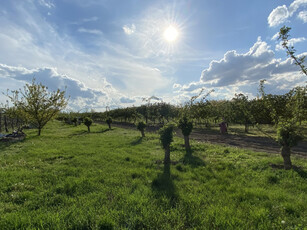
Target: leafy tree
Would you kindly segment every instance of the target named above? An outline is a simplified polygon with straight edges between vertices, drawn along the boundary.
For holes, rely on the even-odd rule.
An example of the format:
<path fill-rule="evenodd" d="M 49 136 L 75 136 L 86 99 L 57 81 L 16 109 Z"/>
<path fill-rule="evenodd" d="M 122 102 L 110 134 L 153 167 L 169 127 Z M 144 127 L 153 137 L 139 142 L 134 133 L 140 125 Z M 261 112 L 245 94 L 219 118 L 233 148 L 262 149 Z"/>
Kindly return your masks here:
<path fill-rule="evenodd" d="M 159 130 L 161 144 L 163 148 L 165 151 L 164 164 L 170 164 L 170 145 L 172 141 L 173 143 L 173 135 L 174 125 L 170 124 L 167 124 Z"/>
<path fill-rule="evenodd" d="M 85 117 L 83 121 L 84 125 L 86 125 L 88 129 L 88 132 L 90 132 L 90 126 L 91 126 L 93 121 L 92 120 L 91 118 L 87 117 Z"/>
<path fill-rule="evenodd" d="M 284 168 L 287 170 L 292 168 L 291 155 L 291 149 L 292 147 L 297 145 L 298 143 L 302 138 L 300 134 L 298 133 L 297 128 L 294 124 L 295 123 L 286 123 L 280 125 L 277 130 L 277 141 L 281 146 L 281 154 L 283 158 L 284 162 Z"/>
<path fill-rule="evenodd" d="M 142 137 L 145 137 L 145 133 L 144 133 L 146 126 L 146 124 L 142 121 L 141 121 L 137 124 L 137 128 L 141 133 Z"/>
<path fill-rule="evenodd" d="M 191 151 L 189 140 L 189 136 L 191 133 L 193 128 L 193 124 L 191 120 L 186 116 L 182 116 L 184 117 L 180 118 L 178 126 L 181 130 L 184 137 L 185 145 L 185 146 L 187 153 L 190 153 Z"/>
<path fill-rule="evenodd" d="M 113 118 L 109 117 L 106 119 L 106 123 L 108 124 L 109 128 L 110 129 L 111 129 L 112 119 Z"/>
<path fill-rule="evenodd" d="M 67 103 L 67 99 L 65 97 L 65 91 L 58 90 L 53 92 L 49 92 L 47 87 L 39 83 L 39 84 L 35 82 L 35 79 L 33 79 L 31 84 L 26 84 L 23 89 L 12 91 L 12 96 L 8 95 L 8 96 L 16 107 L 25 114 L 29 120 L 35 124 L 38 129 L 38 136 L 40 136 L 42 128 L 62 110 L 66 107 Z M 21 98 L 18 98 L 20 94 Z"/>

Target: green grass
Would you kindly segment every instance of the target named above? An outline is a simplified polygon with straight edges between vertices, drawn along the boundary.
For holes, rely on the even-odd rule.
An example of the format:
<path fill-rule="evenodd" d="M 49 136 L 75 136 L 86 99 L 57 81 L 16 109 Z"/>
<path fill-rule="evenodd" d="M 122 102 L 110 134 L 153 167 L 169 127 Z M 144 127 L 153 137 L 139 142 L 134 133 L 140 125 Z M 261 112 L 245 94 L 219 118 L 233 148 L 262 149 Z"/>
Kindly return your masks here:
<path fill-rule="evenodd" d="M 299 168 L 287 171 L 273 167 L 269 164 L 282 165 L 281 156 L 221 146 L 192 142 L 193 157 L 186 156 L 182 139 L 176 138 L 171 149 L 171 159 L 174 163 L 169 167 L 164 168 L 162 162 L 164 153 L 160 146 L 157 134 L 149 134 L 143 139 L 138 131 L 115 128 L 109 131 L 106 126 L 93 124 L 90 134 L 84 125 L 76 127 L 52 121 L 42 132 L 42 136 L 36 136 L 36 130 L 27 130 L 27 138 L 21 142 L 0 145 L 0 229 L 307 229 L 307 159 L 292 157 L 293 163 Z"/>

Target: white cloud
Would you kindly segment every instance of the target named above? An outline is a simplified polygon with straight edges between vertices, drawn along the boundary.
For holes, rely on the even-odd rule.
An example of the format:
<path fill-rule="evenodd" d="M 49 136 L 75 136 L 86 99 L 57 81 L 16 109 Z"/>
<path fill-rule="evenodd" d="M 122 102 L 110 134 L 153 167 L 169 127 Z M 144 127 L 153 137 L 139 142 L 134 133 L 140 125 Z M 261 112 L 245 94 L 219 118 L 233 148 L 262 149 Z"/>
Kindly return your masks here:
<path fill-rule="evenodd" d="M 293 38 L 288 40 L 288 46 L 292 46 L 297 43 L 301 42 L 306 41 L 306 38 L 304 37 L 301 37 L 297 38 Z M 282 41 L 280 41 L 280 43 L 276 45 L 275 50 L 277 51 L 282 50 L 284 49 L 282 45 Z"/>
<path fill-rule="evenodd" d="M 133 34 L 136 30 L 136 26 L 133 24 L 130 26 L 126 25 L 122 27 L 123 31 L 128 35 L 129 35 Z"/>
<path fill-rule="evenodd" d="M 273 10 L 268 17 L 268 23 L 270 27 L 274 27 L 280 25 L 285 22 L 286 22 L 288 18 L 292 17 L 297 10 L 301 7 L 307 5 L 307 0 L 294 0 L 290 5 L 288 8 L 286 5 L 279 6 L 274 9 Z"/>
<path fill-rule="evenodd" d="M 100 81 L 100 90 L 87 87 L 81 82 L 65 75 L 58 73 L 57 69 L 48 67 L 42 68 L 29 69 L 21 67 L 9 66 L 4 64 L 0 64 L 0 78 L 1 82 L 6 82 L 6 88 L 0 87 L 0 91 L 5 92 L 7 88 L 14 90 L 21 88 L 26 83 L 31 83 L 33 78 L 44 85 L 48 86 L 48 90 L 54 91 L 58 89 L 62 90 L 66 90 L 66 97 L 70 96 L 68 107 L 68 109 L 78 110 L 86 108 L 89 109 L 94 109 L 98 111 L 104 110 L 105 106 L 114 107 L 120 107 L 124 104 L 138 102 L 134 99 L 130 98 L 114 89 L 113 87 L 105 78 Z M 0 95 L 0 102 L 4 103 L 6 99 L 3 95 Z"/>
<path fill-rule="evenodd" d="M 196 93 L 201 88 L 205 87 L 206 91 L 214 88 L 215 92 L 211 94 L 220 99 L 233 97 L 235 93 L 242 92 L 251 96 L 256 96 L 257 92 L 257 88 L 261 79 L 266 79 L 272 84 L 269 93 L 284 93 L 295 86 L 305 84 L 305 77 L 300 72 L 298 67 L 294 64 L 292 59 L 289 58 L 285 60 L 276 59 L 273 50 L 259 37 L 256 43 L 252 46 L 248 52 L 244 53 L 237 53 L 237 51 L 230 51 L 226 52 L 223 58 L 219 60 L 213 60 L 206 69 L 202 71 L 200 81 L 187 84 L 182 86 L 179 91 L 186 95 L 191 95 Z M 302 38 L 292 40 L 292 42 L 297 42 L 300 40 L 305 40 Z"/>
<path fill-rule="evenodd" d="M 285 22 L 289 16 L 288 8 L 284 5 L 283 6 L 279 6 L 273 10 L 270 14 L 268 18 L 268 23 L 270 27 L 277 26 Z"/>
<path fill-rule="evenodd" d="M 273 42 L 273 40 L 277 40 L 279 36 L 279 32 L 275 33 L 271 39 Z"/>
<path fill-rule="evenodd" d="M 50 2 L 51 1 L 42 0 L 38 0 L 38 3 L 42 6 L 44 6 L 50 9 L 55 7 L 54 3 Z"/>
<path fill-rule="evenodd" d="M 102 31 L 95 29 L 86 29 L 82 27 L 81 26 L 78 30 L 78 32 L 83 33 L 87 33 L 97 35 L 101 35 L 104 33 Z"/>
<path fill-rule="evenodd" d="M 297 17 L 305 23 L 307 23 L 307 11 L 303 11 L 299 12 L 299 13 Z"/>

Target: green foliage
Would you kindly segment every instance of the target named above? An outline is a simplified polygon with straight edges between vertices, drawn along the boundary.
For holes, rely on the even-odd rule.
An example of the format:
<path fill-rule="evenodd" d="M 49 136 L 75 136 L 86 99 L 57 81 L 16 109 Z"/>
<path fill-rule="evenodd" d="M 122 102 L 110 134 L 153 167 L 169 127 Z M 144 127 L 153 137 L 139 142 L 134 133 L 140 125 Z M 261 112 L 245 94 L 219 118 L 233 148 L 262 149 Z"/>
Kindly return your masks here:
<path fill-rule="evenodd" d="M 139 121 L 141 122 L 138 122 L 137 127 L 138 130 L 142 132 L 143 131 L 145 130 L 146 126 L 146 125 L 143 121 Z"/>
<path fill-rule="evenodd" d="M 280 124 L 277 130 L 277 141 L 281 146 L 285 146 L 292 147 L 297 145 L 300 140 L 302 140 L 302 137 L 298 131 L 297 126 L 292 123 L 284 123 Z"/>
<path fill-rule="evenodd" d="M 180 128 L 182 132 L 183 135 L 185 136 L 189 136 L 193 129 L 193 122 L 186 116 L 185 116 L 181 118 L 180 119 L 178 123 L 178 128 Z"/>
<path fill-rule="evenodd" d="M 33 79 L 31 84 L 25 84 L 24 90 L 20 90 L 12 91 L 12 95 L 7 95 L 11 100 L 15 107 L 16 107 L 33 123 L 38 127 L 38 135 L 40 135 L 42 128 L 62 110 L 66 107 L 67 103 L 67 99 L 65 97 L 65 91 L 58 90 L 53 92 L 49 92 L 47 87 L 39 83 L 39 84 L 35 82 L 35 79 Z M 18 97 L 21 96 L 21 98 Z"/>
<path fill-rule="evenodd" d="M 174 124 L 168 124 L 164 126 L 159 130 L 161 144 L 164 149 L 165 149 L 170 146 L 171 142 L 173 142 L 173 136 L 174 128 Z"/>

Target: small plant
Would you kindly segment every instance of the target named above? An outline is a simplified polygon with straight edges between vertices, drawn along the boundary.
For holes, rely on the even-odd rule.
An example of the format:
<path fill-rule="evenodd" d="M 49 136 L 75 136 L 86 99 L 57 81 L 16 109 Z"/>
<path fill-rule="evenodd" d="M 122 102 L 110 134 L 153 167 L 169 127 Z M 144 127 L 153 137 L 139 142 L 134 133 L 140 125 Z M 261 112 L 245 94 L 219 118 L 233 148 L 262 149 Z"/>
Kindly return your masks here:
<path fill-rule="evenodd" d="M 113 118 L 109 117 L 106 119 L 106 123 L 108 124 L 109 128 L 110 129 L 111 129 L 112 119 Z"/>
<path fill-rule="evenodd" d="M 193 128 L 193 124 L 191 120 L 186 116 L 185 116 L 181 118 L 180 118 L 178 126 L 181 130 L 184 137 L 186 151 L 189 152 L 190 152 L 190 149 L 189 136 L 191 133 Z"/>
<path fill-rule="evenodd" d="M 145 133 L 144 132 L 146 128 L 146 124 L 142 121 L 140 121 L 139 123 L 138 121 L 137 128 L 141 133 L 142 137 L 145 137 Z"/>
<path fill-rule="evenodd" d="M 84 126 L 85 124 L 88 128 L 88 132 L 90 132 L 90 127 L 92 123 L 92 119 L 88 117 L 85 117 L 83 121 L 84 122 Z"/>
<path fill-rule="evenodd" d="M 170 164 L 170 145 L 172 141 L 173 143 L 173 135 L 174 125 L 170 124 L 168 124 L 160 129 L 159 131 L 161 144 L 165 152 L 164 164 Z"/>
<path fill-rule="evenodd" d="M 291 148 L 297 145 L 298 143 L 302 138 L 302 136 L 298 133 L 297 128 L 294 124 L 290 123 L 285 123 L 287 124 L 282 124 L 278 127 L 277 134 L 277 141 L 281 146 L 281 154 L 283 158 L 284 162 L 284 168 L 287 170 L 292 168 L 291 155 Z"/>

